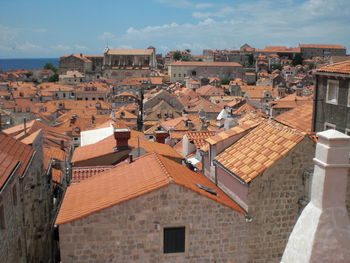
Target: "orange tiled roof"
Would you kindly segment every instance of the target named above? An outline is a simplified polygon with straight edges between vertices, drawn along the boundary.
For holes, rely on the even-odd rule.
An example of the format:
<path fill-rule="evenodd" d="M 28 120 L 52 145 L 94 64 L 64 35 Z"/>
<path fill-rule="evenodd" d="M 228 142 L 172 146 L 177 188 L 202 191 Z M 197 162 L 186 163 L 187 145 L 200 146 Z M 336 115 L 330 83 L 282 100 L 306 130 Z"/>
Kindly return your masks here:
<path fill-rule="evenodd" d="M 0 190 L 4 185 L 4 184 L 9 177 L 16 166 L 20 163 L 17 173 L 20 177 L 26 168 L 31 157 L 34 151 L 32 147 L 25 144 L 2 132 L 0 132 Z"/>
<path fill-rule="evenodd" d="M 325 66 L 320 68 L 316 70 L 316 75 L 317 73 L 317 72 L 334 73 L 346 74 L 350 74 L 350 60 L 345 61 L 341 62 L 340 62 Z"/>
<path fill-rule="evenodd" d="M 116 141 L 115 140 L 114 135 L 112 135 L 96 143 L 84 146 L 79 147 L 75 149 L 71 162 L 74 163 L 102 156 L 113 153 L 116 145 Z M 131 130 L 131 137 L 128 142 L 129 146 L 133 148 L 137 148 L 139 144 L 141 149 L 142 148 L 147 152 L 156 152 L 162 155 L 175 158 L 183 158 L 168 145 L 151 141 L 148 141 L 143 138 L 143 133 Z"/>
<path fill-rule="evenodd" d="M 191 131 L 186 133 L 186 135 L 189 140 L 189 141 L 193 141 L 194 144 L 197 149 L 199 149 L 205 145 L 207 144 L 206 139 L 210 137 L 215 135 L 217 133 L 214 131 Z"/>
<path fill-rule="evenodd" d="M 214 184 L 202 174 L 194 172 L 183 166 L 160 155 L 154 153 L 150 153 L 135 159 L 131 164 L 127 163 L 122 163 L 109 170 L 85 180 L 79 183 L 69 186 L 67 190 L 55 224 L 60 225 L 89 215 L 101 210 L 118 204 L 169 185 L 171 183 L 175 183 L 213 200 L 234 210 L 242 214 L 246 214 L 238 205 L 229 198 Z M 211 188 L 216 191 L 219 195 L 214 195 L 198 188 L 195 184 L 199 184 Z"/>
<path fill-rule="evenodd" d="M 224 90 L 211 85 L 206 85 L 202 86 L 196 90 L 196 93 L 200 94 L 202 96 L 213 96 L 224 95 Z"/>
<path fill-rule="evenodd" d="M 302 48 L 319 48 L 336 49 L 345 49 L 345 47 L 340 45 L 332 45 L 316 44 L 300 44 L 299 47 Z"/>
<path fill-rule="evenodd" d="M 205 140 L 211 145 L 214 145 L 233 136 L 240 134 L 259 125 L 262 120 L 263 119 L 258 118 L 254 119 L 253 118 L 250 120 L 248 120 L 228 130 L 223 131 L 214 136 L 211 137 Z"/>
<path fill-rule="evenodd" d="M 21 142 L 27 145 L 32 144 L 37 137 L 41 132 L 43 130 L 39 129 L 38 130 L 34 132 L 28 136 L 21 140 Z"/>
<path fill-rule="evenodd" d="M 219 67 L 242 67 L 242 65 L 238 63 L 234 62 L 214 62 L 196 61 L 177 61 L 169 64 L 168 66 L 201 66 L 212 67 L 210 66 Z"/>
<path fill-rule="evenodd" d="M 44 168 L 47 169 L 48 169 L 51 159 L 55 159 L 61 161 L 63 161 L 65 156 L 65 152 L 59 148 L 57 147 L 49 147 L 45 146 L 47 147 L 43 147 L 43 160 Z"/>
<path fill-rule="evenodd" d="M 62 171 L 58 169 L 52 168 L 51 172 L 52 174 L 52 181 L 57 183 L 61 183 L 62 181 Z"/>
<path fill-rule="evenodd" d="M 313 107 L 313 103 L 314 102 L 310 101 L 309 102 L 303 105 L 301 105 L 293 109 L 283 113 L 279 115 L 275 118 L 275 120 L 284 124 L 290 127 L 297 129 L 301 131 L 310 132 L 312 131 L 312 119 Z"/>
<path fill-rule="evenodd" d="M 247 85 L 249 86 L 241 86 L 241 88 L 242 92 L 246 92 L 249 99 L 259 99 L 264 98 L 264 92 L 270 92 L 270 93 L 273 98 L 278 96 L 278 90 L 273 88 L 272 86 L 251 86 Z"/>
<path fill-rule="evenodd" d="M 72 177 L 70 183 L 78 183 L 86 179 L 99 174 L 112 168 L 114 167 L 111 165 L 109 166 L 101 166 L 81 167 L 73 167 L 72 172 Z"/>
<path fill-rule="evenodd" d="M 270 103 L 274 109 L 279 108 L 293 108 L 297 107 L 301 105 L 308 104 L 313 101 L 313 95 L 307 96 L 297 96 L 296 93 L 294 93 L 275 101 L 270 102 Z"/>
<path fill-rule="evenodd" d="M 215 159 L 218 163 L 247 183 L 251 181 L 266 169 L 274 164 L 279 159 L 286 154 L 304 138 L 305 134 L 292 129 L 272 121 L 265 121 L 220 154 Z"/>

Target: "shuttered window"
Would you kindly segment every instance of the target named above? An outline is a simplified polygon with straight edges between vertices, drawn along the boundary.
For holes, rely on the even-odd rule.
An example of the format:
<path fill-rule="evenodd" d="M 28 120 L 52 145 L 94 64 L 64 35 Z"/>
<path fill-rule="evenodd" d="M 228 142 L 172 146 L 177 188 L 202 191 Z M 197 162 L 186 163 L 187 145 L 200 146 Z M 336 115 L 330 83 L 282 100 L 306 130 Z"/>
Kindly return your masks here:
<path fill-rule="evenodd" d="M 164 228 L 164 253 L 178 253 L 185 252 L 185 227 L 174 227 L 170 228 Z"/>

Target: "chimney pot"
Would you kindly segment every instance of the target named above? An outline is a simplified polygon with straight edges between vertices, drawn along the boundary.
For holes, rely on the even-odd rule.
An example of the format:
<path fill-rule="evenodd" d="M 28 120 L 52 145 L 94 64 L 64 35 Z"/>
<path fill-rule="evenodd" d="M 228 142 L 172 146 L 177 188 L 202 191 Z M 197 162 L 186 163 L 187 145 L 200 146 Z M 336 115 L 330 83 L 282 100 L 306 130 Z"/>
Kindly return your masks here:
<path fill-rule="evenodd" d="M 116 150 L 121 150 L 128 149 L 128 141 L 130 138 L 130 130 L 126 128 L 120 129 L 116 129 L 118 128 L 114 129 L 114 137 L 116 141 Z"/>
<path fill-rule="evenodd" d="M 169 136 L 169 132 L 165 131 L 155 131 L 154 133 L 156 140 L 156 142 L 161 143 L 165 144 L 163 143 L 165 143 L 165 139 Z"/>

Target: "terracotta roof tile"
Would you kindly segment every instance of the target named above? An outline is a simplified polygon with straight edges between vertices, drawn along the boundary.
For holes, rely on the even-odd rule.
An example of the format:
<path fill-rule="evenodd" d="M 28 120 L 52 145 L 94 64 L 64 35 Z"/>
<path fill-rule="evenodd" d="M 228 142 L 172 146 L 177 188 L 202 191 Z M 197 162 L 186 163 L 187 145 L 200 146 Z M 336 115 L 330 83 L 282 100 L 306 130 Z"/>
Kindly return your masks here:
<path fill-rule="evenodd" d="M 189 131 L 191 132 L 187 132 L 186 135 L 190 142 L 191 141 L 192 141 L 197 149 L 199 149 L 208 143 L 204 140 L 210 137 L 215 135 L 217 133 L 214 131 Z"/>
<path fill-rule="evenodd" d="M 309 101 L 309 102 L 303 105 L 301 105 L 293 109 L 283 113 L 279 115 L 275 118 L 275 120 L 284 124 L 290 127 L 306 132 L 311 132 L 312 128 L 313 101 Z"/>
<path fill-rule="evenodd" d="M 112 135 L 96 143 L 84 146 L 79 147 L 75 149 L 71 162 L 74 163 L 81 161 L 86 160 L 113 153 L 116 145 L 116 141 L 115 140 L 114 135 Z M 168 145 L 156 142 L 150 141 L 145 140 L 143 133 L 131 130 L 131 137 L 128 142 L 129 146 L 133 148 L 137 148 L 139 144 L 141 148 L 142 148 L 147 152 L 155 152 L 162 155 L 175 158 L 183 158 L 179 154 Z"/>
<path fill-rule="evenodd" d="M 340 45 L 333 45 L 317 44 L 300 44 L 299 47 L 302 48 L 318 48 L 335 49 L 345 49 L 345 47 Z"/>
<path fill-rule="evenodd" d="M 31 157 L 34 151 L 32 147 L 25 144 L 2 132 L 0 132 L 0 188 L 2 188 L 4 184 L 17 164 L 20 163 L 20 165 L 17 173 L 20 177 L 26 168 Z"/>
<path fill-rule="evenodd" d="M 305 137 L 305 134 L 272 121 L 265 120 L 250 132 L 220 154 L 215 159 L 216 161 L 225 167 L 231 172 L 239 177 L 247 183 L 248 183 L 262 172 L 273 164 L 295 146 Z M 281 138 L 285 138 L 285 142 L 281 145 Z"/>
<path fill-rule="evenodd" d="M 126 163 L 122 163 L 109 170 L 102 173 L 97 176 L 93 176 L 77 184 L 74 184 L 68 187 L 56 221 L 58 225 L 66 223 L 89 215 L 101 210 L 118 204 L 158 189 L 167 186 L 171 183 L 175 183 L 213 200 L 234 210 L 245 215 L 245 212 L 234 202 L 229 198 L 214 184 L 202 174 L 194 172 L 183 166 L 160 155 L 154 153 L 150 153 L 135 159 L 131 164 Z M 218 195 L 211 194 L 197 187 L 195 184 L 199 184 L 214 189 Z"/>
<path fill-rule="evenodd" d="M 204 66 L 209 67 L 213 66 L 218 67 L 242 67 L 242 65 L 238 63 L 234 62 L 214 62 L 196 61 L 177 61 L 169 64 L 168 66 Z"/>
<path fill-rule="evenodd" d="M 86 179 L 99 174 L 110 169 L 114 167 L 114 166 L 110 165 L 112 166 L 101 166 L 81 167 L 73 167 L 72 172 L 72 177 L 70 183 L 78 183 Z"/>
<path fill-rule="evenodd" d="M 317 73 L 317 72 L 334 73 L 346 74 L 350 74 L 350 60 L 349 60 L 341 62 L 337 63 L 336 63 L 320 68 L 316 70 L 316 75 Z"/>

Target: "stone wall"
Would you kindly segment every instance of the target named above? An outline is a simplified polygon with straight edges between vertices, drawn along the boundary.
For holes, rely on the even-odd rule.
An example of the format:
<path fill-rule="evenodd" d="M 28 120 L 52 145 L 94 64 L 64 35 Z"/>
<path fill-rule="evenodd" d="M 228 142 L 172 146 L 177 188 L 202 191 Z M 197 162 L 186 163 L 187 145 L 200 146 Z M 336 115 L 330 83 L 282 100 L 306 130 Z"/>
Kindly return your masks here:
<path fill-rule="evenodd" d="M 289 236 L 303 207 L 297 203 L 301 199 L 307 200 L 309 195 L 308 188 L 308 182 L 311 178 L 306 178 L 304 172 L 309 170 L 313 170 L 313 159 L 315 148 L 314 144 L 310 139 L 306 138 L 293 149 L 284 157 L 279 160 L 262 174 L 257 177 L 250 183 L 248 197 L 249 210 L 248 212 L 252 218 L 247 234 L 251 238 L 247 243 L 247 254 L 251 262 L 261 263 L 276 262 L 280 262 L 285 247 Z"/>
<path fill-rule="evenodd" d="M 238 262 L 248 262 L 243 252 L 247 233 L 245 229 L 246 223 L 243 216 L 235 211 L 212 200 L 176 184 L 172 184 L 160 189 L 100 211 L 93 214 L 59 226 L 61 255 L 62 262 L 68 263 L 93 262 L 99 263 L 112 262 L 225 262 L 229 261 Z M 186 227 L 185 253 L 164 254 L 162 245 L 163 239 L 163 227 L 182 226 Z"/>
<path fill-rule="evenodd" d="M 324 123 L 326 122 L 337 125 L 335 129 L 345 134 L 346 129 L 350 130 L 350 108 L 348 105 L 350 78 L 344 78 L 336 79 L 335 77 L 317 76 L 317 88 L 316 109 L 316 121 L 314 129 L 318 132 L 324 130 Z M 339 80 L 338 99 L 337 104 L 326 103 L 327 83 L 328 79 Z"/>
<path fill-rule="evenodd" d="M 0 262 L 19 262 L 17 263 L 25 262 L 24 244 L 25 240 L 23 239 L 22 232 L 22 207 L 20 202 L 19 191 L 19 181 L 17 176 L 13 176 L 8 183 L 3 189 L 0 195 L 0 206 L 4 213 L 4 228 L 0 230 Z M 15 206 L 13 199 L 13 187 L 16 186 L 17 199 L 17 203 Z"/>
<path fill-rule="evenodd" d="M 5 187 L 0 196 L 0 206 L 4 208 L 5 224 L 5 228 L 0 230 L 0 262 L 51 262 L 51 219 L 52 199 L 50 193 L 50 178 L 46 178 L 44 174 L 42 161 L 43 157 L 41 148 L 42 142 L 36 145 L 37 149 L 28 165 L 24 174 L 16 174 Z M 17 201 L 15 205 L 13 190 L 14 185 L 16 185 L 16 191 Z"/>
<path fill-rule="evenodd" d="M 20 193 L 23 210 L 24 229 L 21 235 L 25 240 L 26 246 L 27 262 L 50 262 L 51 258 L 51 220 L 52 200 L 50 184 L 51 178 L 47 178 L 43 166 L 43 155 L 42 150 L 37 148 L 34 156 L 23 178 L 20 179 L 20 185 L 21 189 Z"/>

